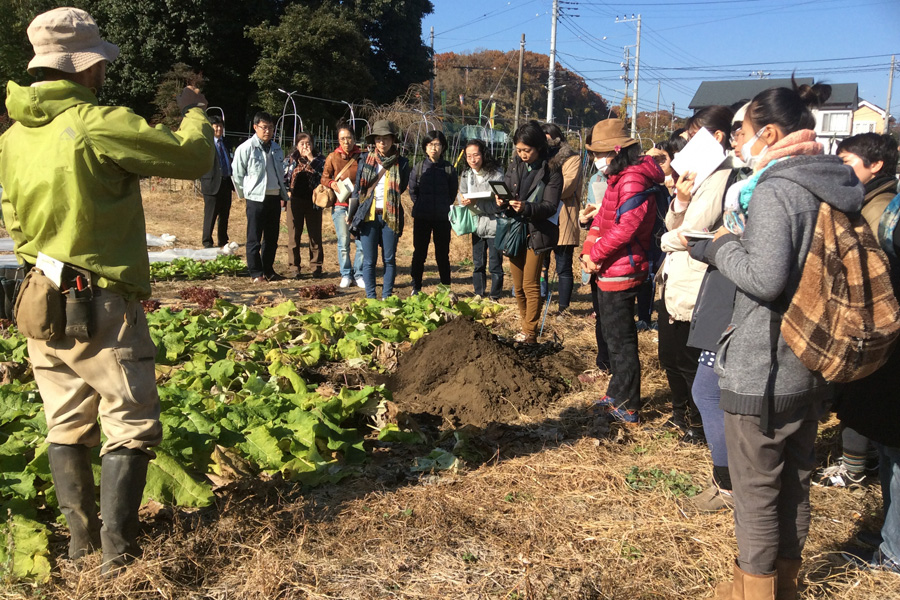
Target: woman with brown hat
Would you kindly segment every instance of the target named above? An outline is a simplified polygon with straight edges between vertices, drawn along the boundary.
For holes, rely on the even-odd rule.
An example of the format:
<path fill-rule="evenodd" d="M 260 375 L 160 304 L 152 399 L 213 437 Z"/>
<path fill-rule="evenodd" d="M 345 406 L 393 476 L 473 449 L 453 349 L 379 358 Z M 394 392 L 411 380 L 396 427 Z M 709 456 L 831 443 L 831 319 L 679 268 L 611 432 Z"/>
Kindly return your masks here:
<path fill-rule="evenodd" d="M 363 253 L 363 276 L 367 298 L 376 298 L 375 271 L 378 247 L 382 247 L 382 260 L 384 264 L 383 299 L 392 295 L 396 268 L 395 257 L 397 245 L 403 230 L 404 214 L 400 198 L 408 186 L 410 171 L 408 159 L 401 156 L 397 144 L 397 126 L 388 120 L 380 120 L 373 123 L 372 132 L 365 137 L 368 144 L 374 146 L 374 150 L 362 155 L 360 159 L 355 188 L 351 198 L 348 214 L 351 224 L 351 233 L 362 241 Z"/>
<path fill-rule="evenodd" d="M 623 121 L 615 118 L 599 122 L 592 133 L 592 141 L 588 149 L 596 153 L 604 153 L 608 163 L 606 170 L 608 186 L 583 248 L 581 258 L 584 269 L 593 274 L 598 296 L 596 302 L 603 335 L 609 347 L 611 378 L 606 395 L 596 404 L 608 410 L 610 419 L 637 424 L 640 404 L 640 364 L 638 355 L 637 336 L 633 310 L 637 289 L 648 275 L 649 269 L 647 256 L 656 215 L 657 194 L 650 188 L 663 183 L 664 176 L 655 159 L 642 155 L 639 143 L 626 135 Z"/>

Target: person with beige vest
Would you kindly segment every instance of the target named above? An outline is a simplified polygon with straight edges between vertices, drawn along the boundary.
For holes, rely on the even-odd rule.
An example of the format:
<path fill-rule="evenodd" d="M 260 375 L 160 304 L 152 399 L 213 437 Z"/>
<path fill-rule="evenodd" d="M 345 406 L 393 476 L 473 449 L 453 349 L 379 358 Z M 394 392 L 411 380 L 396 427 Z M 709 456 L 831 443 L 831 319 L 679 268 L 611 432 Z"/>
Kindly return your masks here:
<path fill-rule="evenodd" d="M 551 157 L 549 163 L 550 170 L 562 172 L 563 182 L 558 219 L 559 233 L 559 241 L 553 251 L 556 263 L 556 270 L 558 285 L 558 303 L 559 313 L 563 313 L 568 309 L 571 299 L 574 283 L 572 264 L 575 248 L 580 242 L 580 229 L 578 217 L 582 184 L 581 161 L 580 153 L 569 145 L 559 127 L 551 123 L 541 125 L 550 146 Z M 547 297 L 550 252 L 544 255 L 541 291 L 543 297 Z"/>
<path fill-rule="evenodd" d="M 723 198 L 732 166 L 731 159 L 727 158 L 694 192 L 695 173 L 687 172 L 680 175 L 676 185 L 676 195 L 666 215 L 665 221 L 668 232 L 662 236 L 661 246 L 666 255 L 662 270 L 662 288 L 658 314 L 659 337 L 658 354 L 660 363 L 666 373 L 672 394 L 672 424 L 685 432 L 682 441 L 689 443 L 701 443 L 705 441 L 700 413 L 691 395 L 691 390 L 698 365 L 701 350 L 687 346 L 692 314 L 707 265 L 690 257 L 682 231 L 713 231 L 722 224 Z M 713 106 L 702 109 L 688 123 L 688 132 L 691 136 L 705 127 L 727 151 L 729 143 L 733 110 L 723 106 Z"/>

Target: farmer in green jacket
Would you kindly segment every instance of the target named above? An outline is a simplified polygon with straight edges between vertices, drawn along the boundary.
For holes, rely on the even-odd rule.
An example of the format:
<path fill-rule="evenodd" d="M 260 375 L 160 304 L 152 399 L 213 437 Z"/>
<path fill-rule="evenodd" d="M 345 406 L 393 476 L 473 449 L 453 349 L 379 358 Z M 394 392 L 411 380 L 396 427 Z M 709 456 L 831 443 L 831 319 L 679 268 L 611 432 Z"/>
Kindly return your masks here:
<path fill-rule="evenodd" d="M 100 38 L 97 25 L 88 13 L 74 8 L 60 8 L 38 15 L 27 29 L 35 54 L 27 69 L 40 80 L 27 88 L 8 82 L 6 106 L 15 123 L 0 139 L 0 180 L 3 215 L 19 261 L 31 268 L 20 291 L 16 309 L 17 326 L 26 337 L 35 379 L 43 400 L 48 429 L 48 453 L 58 504 L 70 528 L 69 556 L 74 560 L 102 546 L 104 573 L 119 568 L 141 552 L 136 542 L 139 525 L 138 514 L 153 446 L 161 442 L 160 406 L 155 383 L 154 360 L 156 353 L 139 300 L 150 296 L 149 269 L 139 177 L 152 175 L 193 180 L 209 170 L 214 157 L 213 132 L 203 109 L 205 97 L 189 86 L 176 99 L 185 119 L 176 133 L 163 126 L 152 127 L 128 108 L 99 106 L 96 94 L 105 81 L 106 64 L 118 56 L 118 47 Z M 101 502 L 103 526 L 98 519 L 90 449 L 101 444 L 101 427 L 107 439 L 102 449 Z"/>

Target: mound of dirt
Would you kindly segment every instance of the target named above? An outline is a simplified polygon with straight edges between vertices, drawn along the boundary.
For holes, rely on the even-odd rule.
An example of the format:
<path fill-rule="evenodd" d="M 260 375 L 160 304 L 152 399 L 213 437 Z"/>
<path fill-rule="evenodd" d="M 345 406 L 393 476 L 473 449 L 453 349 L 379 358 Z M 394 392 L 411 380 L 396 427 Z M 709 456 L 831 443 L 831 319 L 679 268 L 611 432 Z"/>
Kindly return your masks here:
<path fill-rule="evenodd" d="M 493 422 L 509 423 L 522 416 L 541 417 L 556 398 L 567 391 L 564 377 L 571 377 L 571 373 L 560 373 L 560 360 L 547 360 L 557 357 L 531 358 L 500 342 L 482 325 L 463 317 L 451 321 L 424 337 L 400 358 L 398 368 L 388 385 L 397 404 L 406 412 L 437 414 L 454 425 L 473 425 L 481 427 Z M 579 365 L 573 365 L 571 372 L 578 373 Z M 573 362 L 569 356 L 561 362 Z"/>

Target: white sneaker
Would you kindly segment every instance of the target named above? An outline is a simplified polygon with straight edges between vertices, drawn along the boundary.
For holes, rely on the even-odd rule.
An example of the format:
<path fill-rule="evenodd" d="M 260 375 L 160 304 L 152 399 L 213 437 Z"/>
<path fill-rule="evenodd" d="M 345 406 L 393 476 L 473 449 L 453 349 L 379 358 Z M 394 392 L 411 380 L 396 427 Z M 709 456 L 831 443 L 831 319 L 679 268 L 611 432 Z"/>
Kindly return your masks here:
<path fill-rule="evenodd" d="M 358 288 L 365 289 L 365 283 L 363 278 L 361 277 L 357 277 L 355 281 Z"/>
<path fill-rule="evenodd" d="M 344 276 L 341 280 L 339 286 L 341 288 L 346 288 L 350 286 L 352 282 L 351 278 L 348 276 Z"/>

